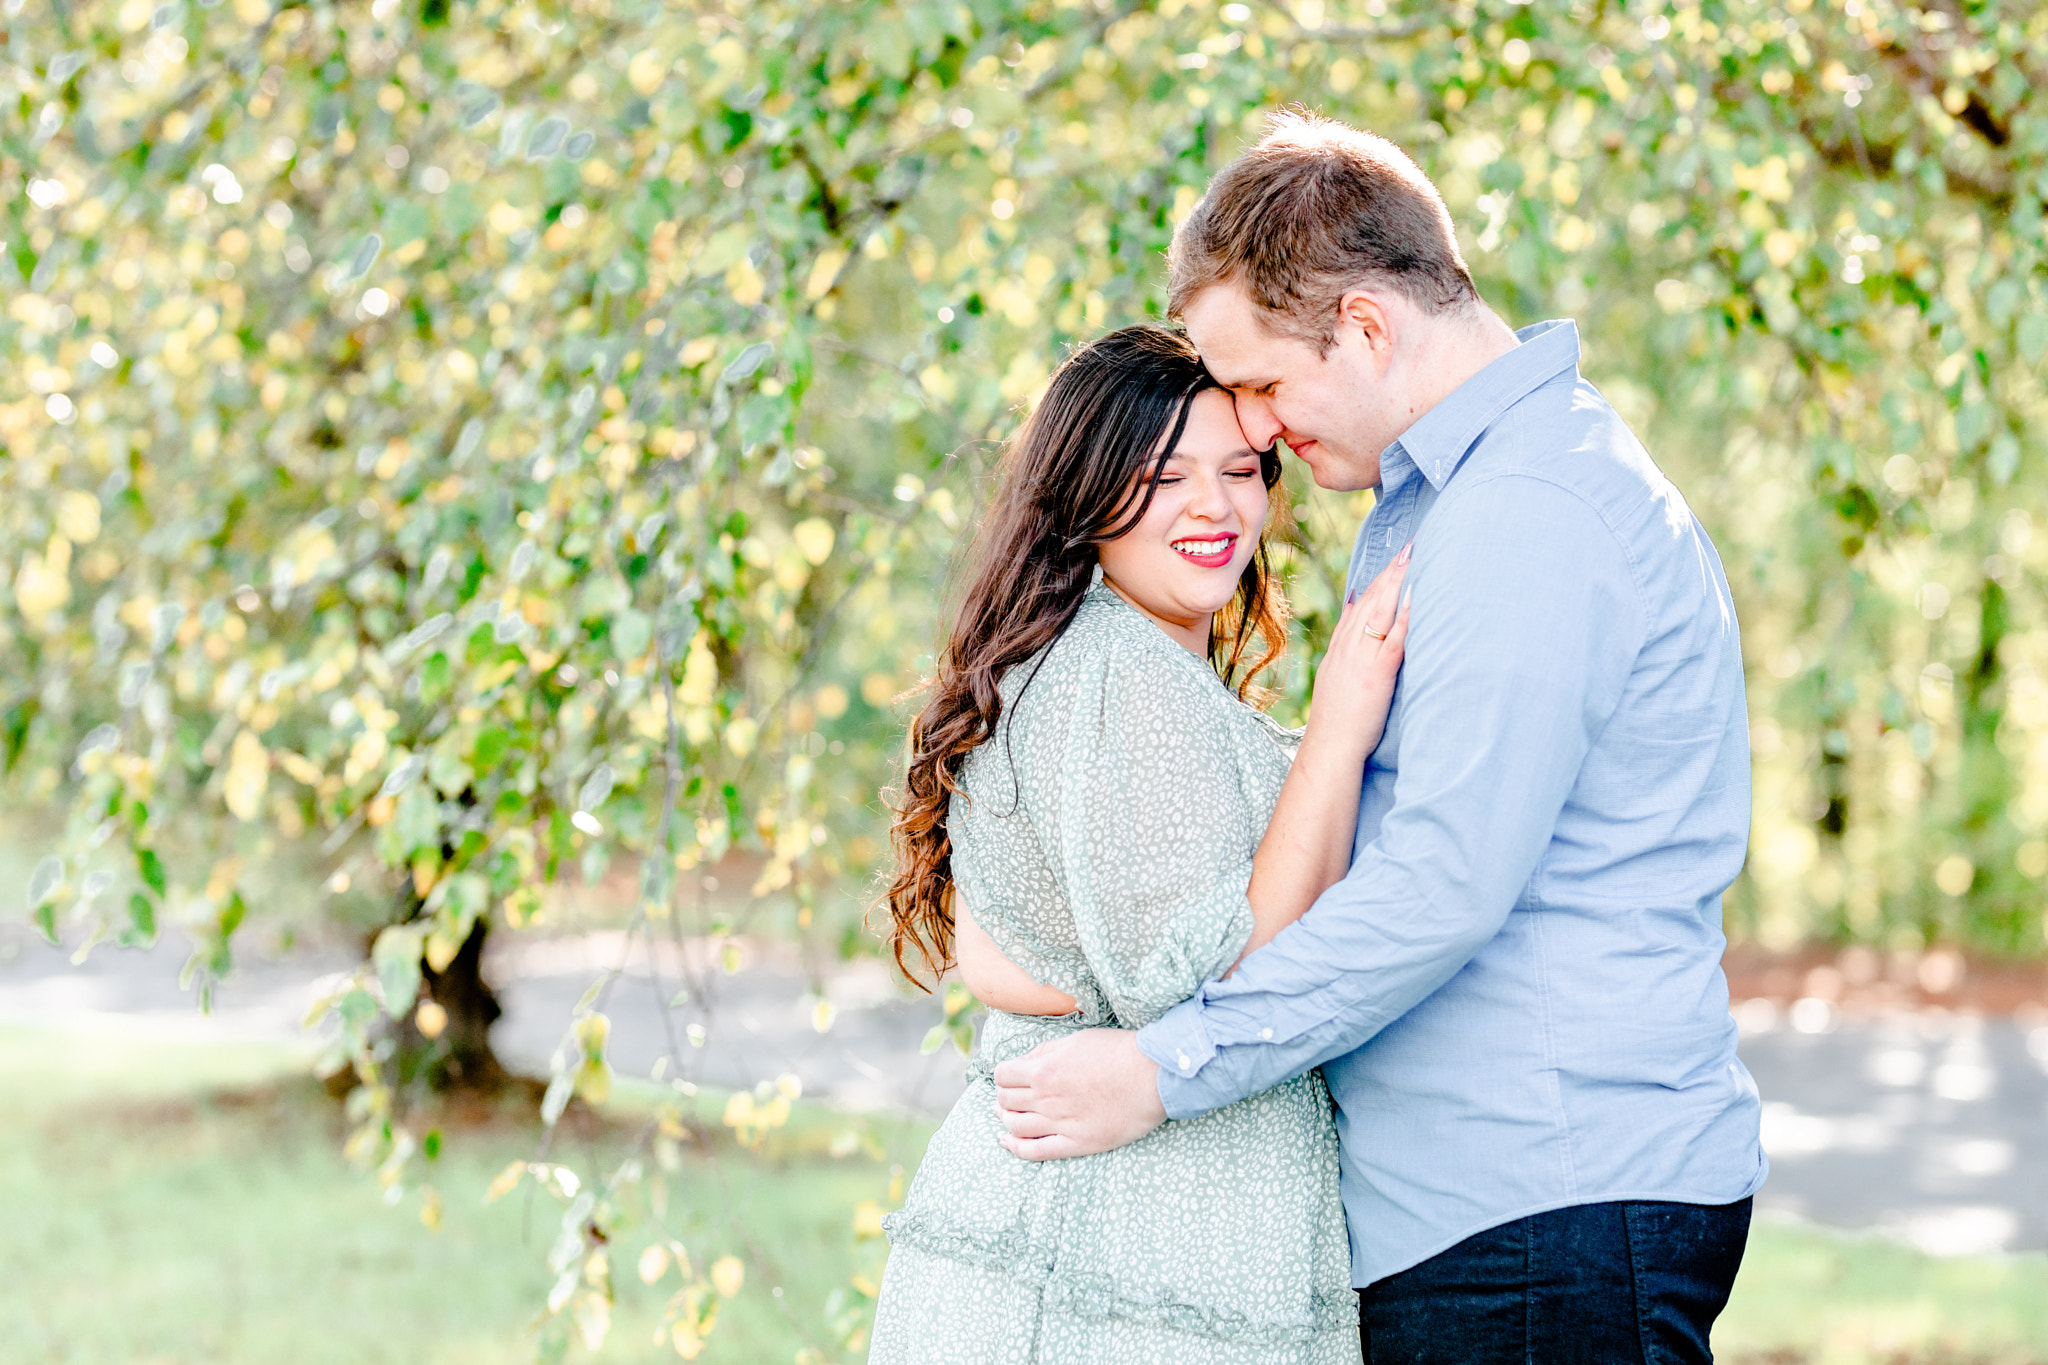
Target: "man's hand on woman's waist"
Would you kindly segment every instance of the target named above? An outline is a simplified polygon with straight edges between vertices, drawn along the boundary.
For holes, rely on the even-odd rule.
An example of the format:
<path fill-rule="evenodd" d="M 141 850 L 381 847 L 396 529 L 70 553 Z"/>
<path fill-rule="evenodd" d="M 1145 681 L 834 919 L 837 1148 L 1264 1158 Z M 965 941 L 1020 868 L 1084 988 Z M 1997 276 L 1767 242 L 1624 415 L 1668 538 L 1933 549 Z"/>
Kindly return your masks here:
<path fill-rule="evenodd" d="M 1030 1160 L 1070 1157 L 1112 1150 L 1146 1135 L 1167 1119 L 1158 1094 L 1156 1064 L 1140 1053 L 1131 1030 L 1096 1028 L 1043 1044 L 1025 1056 L 1000 1064 L 994 1072 L 997 1114 L 1008 1131 L 999 1141 L 1014 1155 Z"/>

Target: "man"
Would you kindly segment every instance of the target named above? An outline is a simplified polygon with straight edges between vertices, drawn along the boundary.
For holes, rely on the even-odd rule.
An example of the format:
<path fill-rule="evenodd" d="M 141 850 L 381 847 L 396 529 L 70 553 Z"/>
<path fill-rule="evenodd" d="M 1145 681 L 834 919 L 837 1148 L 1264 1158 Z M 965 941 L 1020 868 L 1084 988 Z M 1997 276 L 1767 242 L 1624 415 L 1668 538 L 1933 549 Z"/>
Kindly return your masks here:
<path fill-rule="evenodd" d="M 1720 896 L 1743 862 L 1749 818 L 1747 731 L 1736 619 L 1717 553 L 1679 495 L 1578 368 L 1576 327 L 1559 321 L 1512 332 L 1477 297 L 1440 196 L 1408 158 L 1384 139 L 1291 113 L 1217 178 L 1172 244 L 1170 300 L 1214 375 L 1232 390 L 1252 444 L 1284 440 L 1326 489 L 1378 489 L 1348 574 L 1356 591 L 1412 540 L 1412 626 L 1394 711 L 1367 773 L 1351 873 L 1269 945 L 1143 1031 L 1085 1031 L 996 1070 L 1009 1148 L 1032 1160 L 1109 1149 L 1321 1065 L 1336 1104 L 1364 1357 L 1370 1362 L 1701 1361 L 1745 1247 L 1751 1196 L 1764 1179 L 1756 1088 L 1739 1061 L 1721 968 Z"/>

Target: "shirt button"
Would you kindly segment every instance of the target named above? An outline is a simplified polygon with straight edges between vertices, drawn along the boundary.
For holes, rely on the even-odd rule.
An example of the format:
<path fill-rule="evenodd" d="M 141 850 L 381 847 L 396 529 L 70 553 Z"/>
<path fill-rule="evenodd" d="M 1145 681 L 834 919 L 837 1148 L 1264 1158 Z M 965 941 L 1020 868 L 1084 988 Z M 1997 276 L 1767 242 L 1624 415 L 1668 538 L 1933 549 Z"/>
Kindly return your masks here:
<path fill-rule="evenodd" d="M 1274 1032 L 1272 1028 L 1268 1027 L 1262 1029 L 1260 1032 L 1261 1039 L 1270 1041 L 1274 1037 Z"/>
<path fill-rule="evenodd" d="M 1181 1071 L 1186 1072 L 1191 1071 L 1191 1062 L 1186 1053 L 1182 1052 L 1177 1055 L 1177 1062 Z"/>

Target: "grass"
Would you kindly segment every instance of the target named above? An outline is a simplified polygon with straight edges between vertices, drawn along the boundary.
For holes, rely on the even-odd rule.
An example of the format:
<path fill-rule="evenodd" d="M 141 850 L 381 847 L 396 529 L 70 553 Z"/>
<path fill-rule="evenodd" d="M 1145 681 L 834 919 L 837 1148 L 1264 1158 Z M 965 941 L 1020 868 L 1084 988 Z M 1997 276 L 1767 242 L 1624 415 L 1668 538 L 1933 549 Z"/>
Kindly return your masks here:
<path fill-rule="evenodd" d="M 129 1362 L 139 1365 L 483 1365 L 532 1358 L 533 1329 L 553 1279 L 544 1262 L 562 1214 L 558 1200 L 522 1190 L 486 1207 L 483 1191 L 508 1161 L 533 1156 L 538 1124 L 504 1115 L 451 1128 L 431 1175 L 446 1204 L 439 1232 L 421 1226 L 416 1198 L 386 1209 L 373 1179 L 343 1161 L 341 1115 L 284 1048 L 164 1046 L 127 1038 L 0 1030 L 0 1272 L 8 1318 L 0 1355 L 10 1365 Z M 669 1176 L 664 1234 L 677 1236 L 702 1266 L 730 1251 L 747 1265 L 745 1286 L 724 1308 L 701 1361 L 790 1362 L 808 1345 L 839 1361 L 822 1306 L 855 1272 L 878 1273 L 879 1245 L 856 1246 L 852 1220 L 862 1201 L 887 1199 L 891 1172 L 866 1152 L 832 1158 L 827 1146 L 850 1122 L 808 1105 L 756 1155 L 724 1144 L 686 1146 L 680 1170 Z M 676 1360 L 650 1341 L 674 1278 L 651 1290 L 633 1273 L 636 1257 L 657 1230 L 643 1220 L 611 1249 L 618 1302 L 604 1361 Z M 628 1126 L 587 1124 L 555 1156 L 587 1172 L 624 1152 Z"/>
<path fill-rule="evenodd" d="M 0 1279 L 9 1308 L 0 1354 L 10 1365 L 273 1365 L 466 1365 L 528 1360 L 550 1279 L 544 1257 L 560 1217 L 556 1201 L 516 1194 L 486 1207 L 481 1193 L 506 1162 L 533 1154 L 531 1119 L 508 1113 L 454 1125 L 431 1175 L 447 1206 L 439 1232 L 421 1226 L 416 1198 L 386 1209 L 371 1178 L 343 1162 L 337 1108 L 303 1077 L 302 1059 L 280 1047 L 172 1044 L 122 1037 L 0 1028 Z M 859 1358 L 834 1342 L 824 1303 L 857 1274 L 875 1275 L 881 1250 L 852 1236 L 856 1208 L 889 1195 L 891 1161 L 910 1166 L 922 1129 L 882 1130 L 803 1104 L 758 1154 L 723 1143 L 692 1145 L 669 1180 L 665 1225 L 701 1262 L 730 1251 L 747 1263 L 746 1285 L 724 1308 L 702 1362 L 792 1362 L 806 1346 L 837 1362 Z M 2032 1365 L 2048 1361 L 2048 1258 L 1930 1259 L 1894 1243 L 1760 1221 L 1732 1304 L 1715 1337 L 1721 1360 L 1761 1365 Z M 622 1236 L 612 1256 L 619 1301 L 603 1361 L 675 1360 L 649 1340 L 672 1281 L 650 1290 L 631 1271 L 654 1226 L 645 1221 Z M 628 1124 L 587 1124 L 562 1155 L 584 1170 L 624 1149 Z M 854 1132 L 864 1150 L 835 1158 L 832 1143 Z"/>
<path fill-rule="evenodd" d="M 2039 1365 L 2048 1361 L 2048 1256 L 1933 1258 L 1881 1237 L 1848 1235 L 1777 1220 L 1761 1220 L 1755 1225 L 1733 1299 L 1714 1336 L 1720 1359 L 1764 1365 Z"/>

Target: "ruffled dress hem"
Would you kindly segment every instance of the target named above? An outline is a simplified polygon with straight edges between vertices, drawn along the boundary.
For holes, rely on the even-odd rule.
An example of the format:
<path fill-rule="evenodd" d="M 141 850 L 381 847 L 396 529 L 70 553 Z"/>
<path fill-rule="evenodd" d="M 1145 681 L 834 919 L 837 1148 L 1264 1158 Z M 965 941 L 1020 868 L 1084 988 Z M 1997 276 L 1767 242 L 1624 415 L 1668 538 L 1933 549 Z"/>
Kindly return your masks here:
<path fill-rule="evenodd" d="M 893 1247 L 910 1247 L 929 1255 L 1000 1273 L 1037 1294 L 1042 1302 L 1076 1318 L 1102 1322 L 1121 1321 L 1185 1332 L 1227 1342 L 1278 1350 L 1298 1350 L 1331 1333 L 1356 1333 L 1357 1307 L 1354 1293 L 1313 1292 L 1308 1320 L 1258 1320 L 1235 1310 L 1164 1298 L 1137 1298 L 1123 1291 L 1115 1277 L 1060 1269 L 1020 1236 L 999 1234 L 991 1235 L 945 1226 L 915 1213 L 898 1212 L 883 1217 L 883 1226 Z"/>

